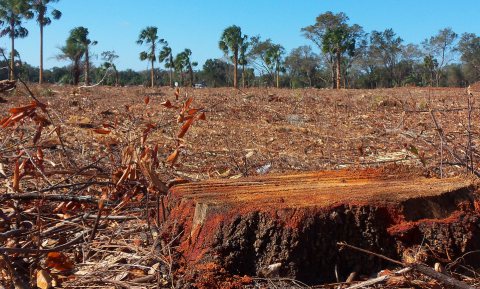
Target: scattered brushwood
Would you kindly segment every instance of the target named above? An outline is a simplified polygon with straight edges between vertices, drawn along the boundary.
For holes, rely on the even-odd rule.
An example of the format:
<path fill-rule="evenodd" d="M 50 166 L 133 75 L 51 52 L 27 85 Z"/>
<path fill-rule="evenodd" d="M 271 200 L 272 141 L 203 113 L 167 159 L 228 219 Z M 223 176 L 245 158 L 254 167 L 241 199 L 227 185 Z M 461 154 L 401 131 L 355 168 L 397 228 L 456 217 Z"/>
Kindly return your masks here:
<path fill-rule="evenodd" d="M 0 123 L 3 140 L 0 150 L 0 172 L 4 182 L 4 190 L 0 196 L 0 284 L 6 288 L 23 288 L 84 287 L 113 285 L 128 288 L 134 285 L 154 284 L 171 287 L 175 281 L 173 275 L 175 252 L 165 238 L 157 233 L 168 215 L 163 200 L 170 186 L 183 181 L 169 175 L 168 171 L 180 161 L 177 156 L 174 161 L 168 155 L 169 149 L 179 156 L 181 145 L 187 143 L 186 133 L 195 121 L 206 119 L 202 110 L 191 108 L 193 97 L 185 97 L 185 102 L 178 101 L 180 130 L 173 142 L 176 146 L 165 146 L 160 153 L 159 139 L 150 139 L 151 135 L 163 129 L 178 129 L 174 121 L 163 124 L 152 121 L 144 122 L 152 116 L 153 111 L 149 106 L 150 101 L 148 97 L 137 105 L 142 108 L 134 111 L 129 105 L 120 113 L 105 114 L 105 118 L 89 127 L 76 127 L 71 132 L 60 117 L 57 123 L 51 116 L 59 116 L 59 112 L 40 100 L 27 88 L 28 94 L 32 99 L 29 103 L 9 108 Z M 80 142 L 77 137 L 82 135 L 87 137 Z"/>
<path fill-rule="evenodd" d="M 383 259 L 393 264 L 403 267 L 403 268 L 395 272 L 384 272 L 378 277 L 347 287 L 349 289 L 363 288 L 374 285 L 379 283 L 388 282 L 387 285 L 394 286 L 408 286 L 409 281 L 393 277 L 407 273 L 411 271 L 415 271 L 431 279 L 430 283 L 426 283 L 427 287 L 440 287 L 442 285 L 450 288 L 463 289 L 475 289 L 476 287 L 465 282 L 457 279 L 445 273 L 440 265 L 436 265 L 434 269 L 422 263 L 416 255 L 416 254 L 406 262 L 401 262 L 365 249 L 350 245 L 344 242 L 340 242 L 336 244 L 341 248 L 347 248 L 353 250 L 379 258 Z M 417 252 L 421 253 L 421 249 Z M 414 283 L 410 280 L 411 284 Z"/>
<path fill-rule="evenodd" d="M 16 88 L 16 81 L 14 80 L 1 80 L 0 83 L 0 93 L 2 93 L 13 89 Z"/>
<path fill-rule="evenodd" d="M 182 285 L 182 264 L 175 246 L 176 235 L 162 236 L 158 232 L 168 214 L 163 197 L 171 186 L 193 180 L 213 178 L 235 178 L 247 175 L 397 164 L 407 165 L 409 171 L 421 171 L 428 175 L 449 176 L 478 171 L 480 157 L 478 131 L 479 110 L 473 98 L 467 102 L 464 89 L 445 89 L 405 88 L 378 90 L 338 91 L 307 89 L 303 90 L 247 89 L 242 93 L 229 89 L 213 89 L 197 90 L 194 100 L 184 91 L 162 88 L 154 92 L 137 87 L 124 88 L 100 87 L 88 89 L 54 86 L 56 93 L 37 100 L 38 88 L 33 86 L 33 97 L 26 88 L 18 87 L 16 98 L 10 98 L 0 111 L 0 178 L 3 183 L 0 195 L 0 284 L 6 288 L 14 284 L 18 288 L 86 288 L 93 287 L 140 288 L 174 287 Z M 374 286 L 430 288 L 445 285 L 412 268 L 409 272 L 384 273 L 392 277 Z M 257 278 L 239 277 L 243 287 L 280 287 L 309 288 L 299 281 L 272 277 Z M 478 287 L 478 273 L 462 276 L 462 271 L 475 270 L 458 261 L 442 264 L 454 278 Z M 369 279 L 358 275 L 349 283 L 337 283 L 323 288 L 345 288 Z M 383 105 L 388 99 L 398 99 L 402 105 Z M 202 125 L 206 113 L 209 121 Z M 432 110 L 438 125 L 432 120 Z"/>

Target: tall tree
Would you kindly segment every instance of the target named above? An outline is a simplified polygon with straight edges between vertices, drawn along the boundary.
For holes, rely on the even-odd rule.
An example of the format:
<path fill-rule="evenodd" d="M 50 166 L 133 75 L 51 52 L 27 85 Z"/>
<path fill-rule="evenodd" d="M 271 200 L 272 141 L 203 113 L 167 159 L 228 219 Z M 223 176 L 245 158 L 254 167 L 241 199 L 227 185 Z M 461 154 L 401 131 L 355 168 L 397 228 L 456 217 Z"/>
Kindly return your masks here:
<path fill-rule="evenodd" d="M 33 14 L 30 10 L 31 6 L 28 0 L 2 0 L 0 3 L 0 24 L 1 24 L 6 26 L 0 31 L 0 36 L 9 35 L 11 43 L 10 60 L 10 72 L 9 77 L 12 81 L 15 77 L 15 67 L 14 63 L 15 55 L 15 38 L 23 38 L 28 36 L 28 30 L 22 26 L 22 19 L 29 19 L 33 17 Z"/>
<path fill-rule="evenodd" d="M 427 55 L 431 55 L 433 57 L 437 60 L 438 64 L 435 69 L 435 74 L 436 86 L 439 86 L 441 72 L 443 71 L 445 67 L 453 58 L 453 53 L 455 49 L 455 42 L 459 35 L 450 28 L 444 28 L 437 33 L 437 35 L 431 37 L 423 41 L 422 44 L 425 50 Z"/>
<path fill-rule="evenodd" d="M 181 51 L 181 53 L 178 53 L 174 59 L 174 68 L 176 73 L 180 75 L 180 84 L 183 85 L 184 85 L 184 74 L 185 64 L 184 55 Z"/>
<path fill-rule="evenodd" d="M 276 80 L 276 87 L 279 88 L 280 84 L 279 80 L 280 72 L 284 69 L 282 65 L 282 58 L 285 52 L 284 47 L 278 44 L 277 44 L 270 46 L 270 47 L 266 52 L 266 64 L 270 66 L 270 70 L 274 72 L 274 77 Z"/>
<path fill-rule="evenodd" d="M 74 33 L 76 29 L 70 30 L 70 36 L 68 37 L 64 46 L 60 47 L 61 53 L 58 57 L 59 59 L 64 60 L 68 59 L 72 62 L 71 66 L 72 80 L 74 85 L 78 85 L 81 73 L 81 69 L 80 67 L 82 59 L 85 53 L 85 47 L 79 42 Z"/>
<path fill-rule="evenodd" d="M 462 62 L 466 65 L 467 70 L 473 72 L 473 76 L 471 81 L 477 81 L 480 77 L 480 37 L 473 33 L 463 33 L 458 45 L 458 49 L 461 54 L 461 58 Z"/>
<path fill-rule="evenodd" d="M 62 13 L 58 10 L 54 8 L 51 12 L 51 19 L 48 15 L 48 9 L 50 3 L 56 3 L 60 0 L 32 0 L 32 9 L 36 15 L 36 20 L 39 25 L 40 29 L 40 56 L 39 79 L 39 84 L 43 84 L 43 51 L 44 31 L 44 27 L 51 24 L 52 18 L 56 20 L 60 19 Z"/>
<path fill-rule="evenodd" d="M 418 45 L 411 43 L 402 46 L 402 48 L 399 65 L 398 66 L 398 76 L 399 80 L 402 85 L 420 85 L 423 83 L 424 67 L 422 67 L 422 62 L 424 58 L 424 54 L 421 50 Z"/>
<path fill-rule="evenodd" d="M 356 40 L 362 35 L 362 28 L 358 25 L 349 26 L 347 22 L 349 19 L 345 13 L 341 13 L 335 14 L 329 11 L 318 16 L 315 24 L 302 28 L 301 30 L 306 38 L 309 39 L 315 43 L 327 57 L 327 59 L 331 66 L 332 83 L 332 87 L 341 88 L 341 73 L 342 57 L 346 54 L 352 55 L 354 53 L 356 45 Z M 333 81 L 336 74 L 336 82 Z"/>
<path fill-rule="evenodd" d="M 208 82 L 208 86 L 215 87 L 227 86 L 227 72 L 231 67 L 232 65 L 220 59 L 207 59 L 203 66 L 203 70 L 201 74 L 204 80 Z"/>
<path fill-rule="evenodd" d="M 83 50 L 83 53 L 85 57 L 84 64 L 84 74 L 85 84 L 86 86 L 90 85 L 90 79 L 89 74 L 90 68 L 90 64 L 89 47 L 92 45 L 96 45 L 98 41 L 93 41 L 88 38 L 88 36 L 89 32 L 87 28 L 81 26 L 75 28 L 71 30 L 70 35 L 70 40 L 77 43 Z"/>
<path fill-rule="evenodd" d="M 426 73 L 428 76 L 430 86 L 433 86 L 434 80 L 435 71 L 437 70 L 438 65 L 438 61 L 433 56 L 429 54 L 430 55 L 425 56 L 423 61 L 423 65 Z"/>
<path fill-rule="evenodd" d="M 250 63 L 255 70 L 259 71 L 262 76 L 266 76 L 268 80 L 272 85 L 276 85 L 276 80 L 279 80 L 279 72 L 284 69 L 281 64 L 282 57 L 284 53 L 284 48 L 280 45 L 273 43 L 271 39 L 261 40 L 260 36 L 255 36 L 250 38 L 251 45 L 251 49 L 249 51 L 248 56 Z"/>
<path fill-rule="evenodd" d="M 312 47 L 304 45 L 306 46 L 301 46 L 292 50 L 285 60 L 285 65 L 287 69 L 290 76 L 291 86 L 295 87 L 298 85 L 304 86 L 308 86 L 312 87 L 314 84 L 314 79 L 315 75 L 320 63 L 320 57 L 312 51 Z"/>
<path fill-rule="evenodd" d="M 393 29 L 387 29 L 382 32 L 376 31 L 372 31 L 370 35 L 370 56 L 376 60 L 377 62 L 382 64 L 388 75 L 388 79 L 387 80 L 388 86 L 399 85 L 400 83 L 395 74 L 397 65 L 401 56 L 403 39 L 397 36 Z"/>
<path fill-rule="evenodd" d="M 160 52 L 159 57 L 159 61 L 160 63 L 164 62 L 165 64 L 165 68 L 169 68 L 169 84 L 171 88 L 172 86 L 173 70 L 175 67 L 172 51 L 171 46 L 170 48 L 167 41 L 163 41 L 162 43 L 163 45 L 162 49 Z"/>
<path fill-rule="evenodd" d="M 157 33 L 159 28 L 152 26 L 148 26 L 140 32 L 139 37 L 136 43 L 140 45 L 146 44 L 148 46 L 148 50 L 140 53 L 140 60 L 146 60 L 150 61 L 151 67 L 150 73 L 151 79 L 151 87 L 154 87 L 154 81 L 155 77 L 154 72 L 154 64 L 156 60 L 156 56 L 157 44 L 162 42 L 164 40 L 159 39 Z"/>
<path fill-rule="evenodd" d="M 175 58 L 174 63 L 176 70 L 180 72 L 181 76 L 182 84 L 184 84 L 184 72 L 187 71 L 189 75 L 190 85 L 190 86 L 193 85 L 194 80 L 193 73 L 193 67 L 197 66 L 199 64 L 196 62 L 192 62 L 190 57 L 192 53 L 190 49 L 185 49 L 185 50 L 179 53 Z"/>
<path fill-rule="evenodd" d="M 239 55 L 242 44 L 247 38 L 244 34 L 243 36 L 240 26 L 233 25 L 226 28 L 223 32 L 220 39 L 219 44 L 219 48 L 227 55 L 231 52 L 231 58 L 233 62 L 234 68 L 234 79 L 233 83 L 235 88 L 238 88 L 237 76 Z"/>

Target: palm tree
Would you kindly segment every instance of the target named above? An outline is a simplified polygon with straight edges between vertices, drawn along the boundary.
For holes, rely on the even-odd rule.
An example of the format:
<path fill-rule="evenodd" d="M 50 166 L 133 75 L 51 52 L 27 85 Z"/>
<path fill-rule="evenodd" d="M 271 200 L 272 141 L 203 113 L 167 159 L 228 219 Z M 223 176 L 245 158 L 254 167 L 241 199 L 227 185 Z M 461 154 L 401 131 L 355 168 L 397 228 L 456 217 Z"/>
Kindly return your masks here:
<path fill-rule="evenodd" d="M 279 78 L 280 72 L 284 69 L 281 65 L 282 59 L 282 57 L 285 52 L 283 46 L 277 44 L 277 45 L 273 44 L 266 52 L 266 64 L 270 66 L 272 71 L 274 71 L 274 75 L 276 80 L 276 86 L 278 89 L 280 85 Z"/>
<path fill-rule="evenodd" d="M 243 41 L 245 37 L 242 34 L 241 27 L 234 25 L 226 28 L 223 32 L 220 39 L 219 43 L 219 47 L 227 56 L 229 52 L 233 54 L 231 58 L 233 60 L 234 68 L 234 87 L 238 89 L 237 76 L 237 69 L 239 57 L 239 52 Z"/>
<path fill-rule="evenodd" d="M 245 67 L 248 63 L 247 56 L 247 51 L 250 45 L 250 42 L 246 41 L 248 40 L 248 36 L 245 35 L 242 40 L 242 42 L 240 46 L 239 56 L 238 63 L 239 64 L 242 66 L 242 76 L 241 74 L 242 80 L 242 87 L 245 88 Z"/>
<path fill-rule="evenodd" d="M 87 28 L 81 26 L 73 29 L 71 31 L 70 37 L 71 41 L 76 42 L 82 49 L 83 47 L 83 52 L 85 57 L 84 66 L 85 73 L 84 77 L 85 81 L 85 86 L 88 86 L 90 83 L 89 73 L 90 67 L 89 52 L 89 46 L 91 45 L 95 45 L 99 42 L 90 40 L 88 37 L 89 32 Z"/>
<path fill-rule="evenodd" d="M 172 79 L 173 69 L 175 66 L 171 47 L 168 46 L 168 42 L 167 41 L 163 41 L 163 47 L 159 55 L 159 61 L 160 63 L 165 62 L 165 68 L 169 68 L 169 84 L 172 88 Z"/>
<path fill-rule="evenodd" d="M 189 74 L 190 81 L 190 85 L 193 85 L 193 67 L 197 66 L 199 64 L 196 62 L 191 62 L 191 61 L 190 57 L 192 53 L 190 49 L 185 49 L 184 51 L 176 55 L 174 62 L 175 68 L 178 72 L 180 72 L 182 84 L 184 84 L 184 71 L 187 70 Z"/>
<path fill-rule="evenodd" d="M 183 53 L 184 53 L 184 58 L 186 69 L 188 70 L 190 79 L 190 86 L 192 86 L 194 82 L 193 69 L 193 67 L 195 67 L 199 64 L 196 62 L 191 62 L 190 55 L 191 57 L 192 51 L 189 49 L 185 49 Z"/>
<path fill-rule="evenodd" d="M 50 25 L 52 21 L 50 17 L 49 17 L 47 13 L 48 9 L 48 4 L 57 2 L 60 0 L 32 0 L 32 9 L 36 15 L 36 20 L 39 25 L 40 29 L 40 56 L 39 79 L 39 84 L 43 84 L 43 31 L 45 26 Z M 62 13 L 58 10 L 54 9 L 51 13 L 52 18 L 56 20 L 60 19 Z"/>
<path fill-rule="evenodd" d="M 10 80 L 14 80 L 15 76 L 15 68 L 14 64 L 15 52 L 15 47 L 14 38 L 23 38 L 28 36 L 28 30 L 22 26 L 22 22 L 23 18 L 29 19 L 33 17 L 33 14 L 30 10 L 31 7 L 28 0 L 2 0 L 0 3 L 0 24 L 5 25 L 5 26 L 0 32 L 0 36 L 9 35 L 11 42 L 10 72 L 9 76 Z"/>
<path fill-rule="evenodd" d="M 181 81 L 181 85 L 185 84 L 184 83 L 184 73 L 185 65 L 184 56 L 183 52 L 178 54 L 177 54 L 174 60 L 174 68 L 176 73 L 180 75 Z"/>
<path fill-rule="evenodd" d="M 159 40 L 159 38 L 157 34 L 158 28 L 152 26 L 148 26 L 140 32 L 139 38 L 136 43 L 140 45 L 147 44 L 149 47 L 148 51 L 144 51 L 140 53 L 140 60 L 144 61 L 145 60 L 149 60 L 151 63 L 151 87 L 154 87 L 154 63 L 156 60 L 156 47 L 157 43 L 163 42 L 163 38 Z"/>
<path fill-rule="evenodd" d="M 75 29 L 70 31 L 70 36 L 67 38 L 65 46 L 59 48 L 62 53 L 57 57 L 62 60 L 69 59 L 72 63 L 72 76 L 74 85 L 78 85 L 81 73 L 80 64 L 81 60 L 85 53 L 85 48 L 76 38 L 74 34 Z"/>

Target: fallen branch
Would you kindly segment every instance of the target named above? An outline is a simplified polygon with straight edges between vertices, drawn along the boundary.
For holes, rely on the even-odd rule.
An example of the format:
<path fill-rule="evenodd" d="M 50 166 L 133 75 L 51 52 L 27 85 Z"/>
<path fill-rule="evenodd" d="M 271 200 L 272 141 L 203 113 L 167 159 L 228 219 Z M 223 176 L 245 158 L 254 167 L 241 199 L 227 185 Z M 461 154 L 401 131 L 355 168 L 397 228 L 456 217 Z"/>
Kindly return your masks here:
<path fill-rule="evenodd" d="M 9 275 L 14 284 L 13 284 L 16 289 L 28 289 L 30 288 L 18 275 L 17 271 L 13 268 L 12 263 L 8 255 L 7 255 L 2 252 L 0 252 L 0 257 L 2 257 L 4 263 L 7 270 L 8 274 Z"/>
<path fill-rule="evenodd" d="M 44 195 L 40 193 L 36 192 L 31 193 L 13 194 L 6 194 L 0 195 L 0 203 L 9 200 L 37 200 L 42 199 L 42 200 L 66 202 L 72 201 L 76 202 L 98 204 L 98 199 L 94 197 L 90 196 L 85 196 L 63 195 L 56 194 L 54 195 Z"/>
<path fill-rule="evenodd" d="M 0 253 L 9 253 L 30 254 L 46 253 L 62 251 L 63 250 L 68 249 L 73 246 L 84 242 L 84 234 L 88 232 L 84 232 L 81 234 L 79 234 L 79 236 L 72 240 L 64 244 L 48 249 L 42 249 L 18 248 L 14 248 L 0 247 Z"/>
<path fill-rule="evenodd" d="M 441 282 L 449 286 L 460 289 L 476 289 L 476 287 L 471 286 L 464 282 L 458 280 L 452 277 L 442 273 L 436 271 L 431 268 L 426 266 L 422 264 L 411 264 L 412 269 L 413 269 L 431 278 Z"/>
<path fill-rule="evenodd" d="M 416 263 L 406 264 L 377 253 L 364 249 L 354 246 L 348 244 L 344 242 L 337 242 L 337 245 L 341 247 L 346 247 L 352 249 L 371 255 L 375 256 L 401 266 L 406 267 L 411 267 L 411 269 L 415 270 L 421 273 L 446 285 L 451 286 L 458 289 L 478 289 L 462 281 L 460 281 L 443 273 L 437 272 L 431 268 L 424 265 Z M 358 286 L 354 288 L 359 288 Z"/>
<path fill-rule="evenodd" d="M 15 229 L 2 233 L 0 233 L 0 240 L 4 240 L 8 238 L 15 237 L 19 236 L 29 231 L 25 229 Z"/>
<path fill-rule="evenodd" d="M 344 242 L 337 242 L 337 245 L 341 247 L 344 247 L 359 251 L 367 254 L 372 255 L 398 265 L 406 267 L 405 266 L 405 264 L 401 262 L 390 258 L 380 254 L 364 249 L 351 245 L 348 244 Z"/>
<path fill-rule="evenodd" d="M 394 272 L 391 274 L 382 276 L 364 281 L 348 287 L 345 289 L 354 289 L 361 288 L 369 286 L 386 281 L 395 275 L 400 275 L 408 272 L 412 270 L 410 267 L 406 267 Z"/>
<path fill-rule="evenodd" d="M 16 88 L 16 81 L 14 80 L 4 80 L 0 81 L 0 92 L 5 92 L 10 90 Z"/>

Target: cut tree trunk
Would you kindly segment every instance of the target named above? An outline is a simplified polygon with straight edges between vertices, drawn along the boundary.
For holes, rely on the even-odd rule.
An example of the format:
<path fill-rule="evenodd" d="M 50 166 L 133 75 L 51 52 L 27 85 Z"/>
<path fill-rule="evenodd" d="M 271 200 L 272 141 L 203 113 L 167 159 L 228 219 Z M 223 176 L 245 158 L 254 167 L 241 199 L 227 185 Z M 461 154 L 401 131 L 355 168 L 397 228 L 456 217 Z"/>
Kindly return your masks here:
<path fill-rule="evenodd" d="M 170 214 L 161 234 L 165 236 L 169 235 L 175 240 L 173 244 L 186 261 L 187 268 L 193 272 L 202 270 L 200 266 L 206 262 L 212 262 L 230 274 L 260 276 L 273 264 L 281 264 L 277 275 L 315 284 L 335 281 L 334 266 L 340 264 L 338 272 L 343 280 L 361 264 L 360 275 L 375 272 L 382 265 L 380 260 L 361 254 L 346 253 L 337 249 L 337 242 L 346 242 L 399 260 L 404 250 L 424 243 L 431 244 L 429 249 L 438 252 L 449 252 L 451 258 L 455 258 L 469 251 L 480 249 L 478 219 L 479 205 L 474 197 L 477 193 L 472 181 L 464 178 L 451 178 L 437 179 L 420 176 L 392 174 L 381 170 L 368 169 L 363 171 L 354 170 L 317 172 L 294 175 L 267 175 L 235 180 L 212 180 L 173 187 L 168 196 L 168 210 Z M 479 255 L 474 262 L 480 262 Z"/>

